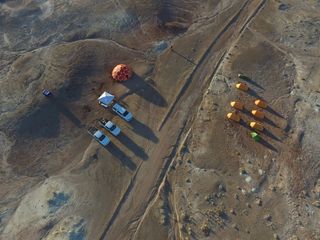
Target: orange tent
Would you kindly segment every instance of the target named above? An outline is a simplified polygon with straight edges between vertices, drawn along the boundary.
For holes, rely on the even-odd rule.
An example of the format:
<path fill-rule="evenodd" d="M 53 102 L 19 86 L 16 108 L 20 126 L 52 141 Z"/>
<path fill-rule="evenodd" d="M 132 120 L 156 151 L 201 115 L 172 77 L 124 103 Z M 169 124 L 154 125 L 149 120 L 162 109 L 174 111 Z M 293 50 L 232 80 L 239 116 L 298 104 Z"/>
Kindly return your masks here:
<path fill-rule="evenodd" d="M 230 105 L 235 108 L 241 110 L 244 108 L 244 104 L 238 101 L 234 101 L 230 102 Z"/>
<path fill-rule="evenodd" d="M 264 112 L 257 110 L 252 110 L 251 112 L 253 116 L 260 119 L 264 119 L 265 115 Z"/>
<path fill-rule="evenodd" d="M 239 83 L 236 84 L 236 88 L 240 90 L 247 91 L 248 89 L 248 88 L 247 84 L 239 82 Z"/>
<path fill-rule="evenodd" d="M 118 81 L 125 81 L 131 78 L 132 74 L 132 70 L 131 69 L 128 65 L 122 64 L 118 64 L 117 67 L 116 65 L 112 71 L 112 75 L 113 79 L 117 80 Z"/>
<path fill-rule="evenodd" d="M 262 131 L 264 130 L 264 128 L 262 124 L 257 122 L 250 122 L 250 127 L 257 130 Z"/>
<path fill-rule="evenodd" d="M 259 107 L 263 108 L 267 108 L 267 103 L 262 100 L 258 99 L 255 101 L 255 105 L 257 105 Z"/>
<path fill-rule="evenodd" d="M 227 118 L 237 122 L 240 122 L 240 118 L 241 119 L 239 115 L 235 113 L 228 113 L 227 116 Z"/>

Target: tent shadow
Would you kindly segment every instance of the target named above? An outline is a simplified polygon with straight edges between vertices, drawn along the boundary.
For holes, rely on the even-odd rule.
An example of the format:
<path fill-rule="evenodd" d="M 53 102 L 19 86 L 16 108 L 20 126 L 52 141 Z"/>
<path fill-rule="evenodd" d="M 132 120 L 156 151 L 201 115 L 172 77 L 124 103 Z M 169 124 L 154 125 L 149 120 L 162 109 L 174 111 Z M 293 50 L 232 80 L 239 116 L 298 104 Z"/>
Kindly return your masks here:
<path fill-rule="evenodd" d="M 137 134 L 155 143 L 159 142 L 159 140 L 151 128 L 139 121 L 135 118 L 133 118 L 129 123 L 131 126 L 133 131 Z"/>
<path fill-rule="evenodd" d="M 285 119 L 281 114 L 277 112 L 269 106 L 265 109 L 265 110 L 271 113 L 272 114 L 284 119 Z"/>
<path fill-rule="evenodd" d="M 281 142 L 281 139 L 280 139 L 271 132 L 269 130 L 265 129 L 264 128 L 263 134 L 264 134 L 270 138 L 279 142 Z"/>
<path fill-rule="evenodd" d="M 266 123 L 274 127 L 279 128 L 279 126 L 274 123 L 270 118 L 265 117 L 264 120 Z"/>
<path fill-rule="evenodd" d="M 148 155 L 145 153 L 144 149 L 135 143 L 132 139 L 128 137 L 125 133 L 121 132 L 119 136 L 118 135 L 118 140 L 124 145 L 137 156 L 143 160 L 147 160 L 148 159 Z"/>
<path fill-rule="evenodd" d="M 248 109 L 244 108 L 241 110 L 240 111 L 245 114 L 246 114 L 246 115 L 251 117 L 252 115 L 250 111 Z"/>
<path fill-rule="evenodd" d="M 251 88 L 249 88 L 247 92 L 247 93 L 253 97 L 257 98 L 258 99 L 264 100 L 265 101 L 256 91 Z"/>
<path fill-rule="evenodd" d="M 239 123 L 240 125 L 249 130 L 252 130 L 248 124 L 242 119 L 241 119 Z"/>
<path fill-rule="evenodd" d="M 254 85 L 256 87 L 260 88 L 261 90 L 265 90 L 262 86 L 257 83 L 250 78 L 246 76 L 242 76 L 241 79 L 252 85 Z"/>
<path fill-rule="evenodd" d="M 118 159 L 119 159 L 122 164 L 130 170 L 133 171 L 136 169 L 136 164 L 132 161 L 130 157 L 126 155 L 123 151 L 118 148 L 114 143 L 110 142 L 105 148 L 107 150 L 114 156 Z"/>
<path fill-rule="evenodd" d="M 56 107 L 58 111 L 59 112 L 61 113 L 67 118 L 76 126 L 79 128 L 83 128 L 84 126 L 80 120 L 80 119 L 75 116 L 59 99 L 52 94 L 49 97 L 49 99 Z"/>
<path fill-rule="evenodd" d="M 260 141 L 258 141 L 258 143 L 271 150 L 275 152 L 278 152 L 278 150 L 272 145 L 265 140 L 264 139 L 260 139 Z"/>
<path fill-rule="evenodd" d="M 148 82 L 136 74 L 135 73 L 131 79 L 122 83 L 125 86 L 129 89 L 129 91 L 121 96 L 119 97 L 119 101 L 123 100 L 124 99 L 128 96 L 134 94 L 136 94 L 148 101 L 158 106 L 163 107 L 167 106 L 167 103 L 163 96 L 159 93 L 159 91 Z"/>

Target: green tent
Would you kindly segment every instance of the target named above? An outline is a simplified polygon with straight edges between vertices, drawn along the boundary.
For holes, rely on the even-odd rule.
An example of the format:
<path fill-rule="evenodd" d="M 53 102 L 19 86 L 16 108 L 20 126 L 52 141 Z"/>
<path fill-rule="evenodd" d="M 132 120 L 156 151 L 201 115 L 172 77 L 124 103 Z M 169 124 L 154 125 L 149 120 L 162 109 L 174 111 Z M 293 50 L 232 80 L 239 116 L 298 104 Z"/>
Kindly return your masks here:
<path fill-rule="evenodd" d="M 261 138 L 258 133 L 254 132 L 251 132 L 251 137 L 255 140 L 253 141 L 257 141 L 261 140 Z"/>

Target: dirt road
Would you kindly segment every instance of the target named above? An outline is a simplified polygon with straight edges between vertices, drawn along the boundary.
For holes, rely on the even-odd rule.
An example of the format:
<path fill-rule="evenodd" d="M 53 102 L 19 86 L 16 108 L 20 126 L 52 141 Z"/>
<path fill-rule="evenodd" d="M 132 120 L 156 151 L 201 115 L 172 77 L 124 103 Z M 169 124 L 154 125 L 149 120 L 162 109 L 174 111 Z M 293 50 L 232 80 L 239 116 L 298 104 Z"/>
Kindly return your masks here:
<path fill-rule="evenodd" d="M 213 39 L 201 59 L 183 85 L 176 98 L 170 106 L 162 121 L 159 124 L 161 130 L 154 129 L 160 142 L 149 152 L 150 160 L 143 163 L 135 176 L 133 186 L 130 186 L 130 192 L 125 194 L 125 199 L 121 202 L 106 230 L 101 239 L 132 239 L 139 224 L 144 215 L 149 203 L 152 201 L 163 178 L 163 174 L 174 156 L 177 147 L 192 122 L 192 117 L 197 110 L 203 93 L 206 88 L 208 83 L 223 60 L 226 53 L 233 43 L 239 36 L 242 29 L 246 27 L 249 22 L 260 9 L 263 5 L 264 1 L 255 1 L 250 3 L 247 1 L 242 3 L 242 7 L 236 11 L 234 15 L 230 17 L 225 25 L 214 36 L 208 31 L 208 38 Z"/>

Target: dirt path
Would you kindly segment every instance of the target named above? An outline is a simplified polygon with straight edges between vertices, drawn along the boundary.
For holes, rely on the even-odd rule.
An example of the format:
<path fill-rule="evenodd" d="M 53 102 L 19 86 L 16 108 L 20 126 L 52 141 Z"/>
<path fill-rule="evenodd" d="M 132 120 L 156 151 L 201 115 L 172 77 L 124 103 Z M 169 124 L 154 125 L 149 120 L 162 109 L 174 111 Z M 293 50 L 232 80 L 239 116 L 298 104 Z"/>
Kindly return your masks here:
<path fill-rule="evenodd" d="M 151 204 L 164 177 L 166 170 L 175 154 L 181 140 L 184 136 L 186 128 L 190 127 L 187 123 L 198 108 L 201 97 L 209 82 L 222 61 L 225 54 L 244 28 L 248 25 L 262 6 L 265 1 L 252 1 L 254 2 L 245 1 L 242 7 L 229 20 L 218 34 L 214 38 L 199 63 L 191 74 L 189 78 L 182 87 L 178 96 L 169 109 L 160 126 L 161 131 L 157 135 L 159 142 L 156 148 L 153 148 L 149 154 L 149 161 L 144 162 L 137 173 L 129 194 L 126 192 L 126 198 L 117 209 L 111 221 L 107 225 L 107 227 L 101 239 L 132 239 L 142 219 L 148 208 L 148 204 Z"/>

